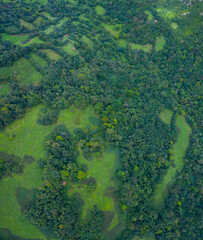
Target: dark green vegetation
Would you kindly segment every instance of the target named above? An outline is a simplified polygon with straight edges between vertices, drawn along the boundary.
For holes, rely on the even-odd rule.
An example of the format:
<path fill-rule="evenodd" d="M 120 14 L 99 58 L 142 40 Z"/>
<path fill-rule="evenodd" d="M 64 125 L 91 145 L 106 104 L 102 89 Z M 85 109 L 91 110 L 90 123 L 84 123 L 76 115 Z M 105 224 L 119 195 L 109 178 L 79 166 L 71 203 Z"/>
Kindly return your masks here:
<path fill-rule="evenodd" d="M 3 0 L 0 4 L 0 132 L 0 239 L 94 240 L 98 239 L 117 240 L 147 239 L 168 240 L 202 239 L 201 232 L 201 155 L 202 151 L 201 114 L 201 41 L 202 35 L 201 26 L 201 1 L 192 1 L 191 5 L 181 1 L 142 0 L 129 1 L 117 0 L 109 1 L 81 0 L 17 1 Z"/>

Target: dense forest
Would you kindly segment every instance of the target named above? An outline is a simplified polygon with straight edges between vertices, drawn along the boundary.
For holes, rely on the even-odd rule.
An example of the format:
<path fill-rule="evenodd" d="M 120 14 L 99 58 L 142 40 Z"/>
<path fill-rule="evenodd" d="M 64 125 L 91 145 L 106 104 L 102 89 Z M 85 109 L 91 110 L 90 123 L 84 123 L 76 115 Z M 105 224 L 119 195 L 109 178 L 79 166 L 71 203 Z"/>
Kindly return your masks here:
<path fill-rule="evenodd" d="M 202 239 L 202 145 L 202 82 L 202 29 L 203 5 L 201 0 L 131 0 L 127 1 L 119 0 L 0 0 L 0 182 L 0 239 L 29 240 L 98 240 L 137 240 L 198 240 Z"/>

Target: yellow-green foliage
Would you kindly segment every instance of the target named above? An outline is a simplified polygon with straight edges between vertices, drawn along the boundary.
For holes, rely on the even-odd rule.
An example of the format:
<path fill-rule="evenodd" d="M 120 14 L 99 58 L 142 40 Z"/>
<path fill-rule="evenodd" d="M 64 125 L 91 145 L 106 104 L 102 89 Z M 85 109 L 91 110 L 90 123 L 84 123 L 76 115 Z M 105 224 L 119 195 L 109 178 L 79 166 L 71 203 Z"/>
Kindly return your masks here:
<path fill-rule="evenodd" d="M 173 113 L 171 110 L 165 109 L 160 113 L 160 117 L 163 122 L 167 124 L 170 124 L 171 122 L 171 120 Z"/>
<path fill-rule="evenodd" d="M 34 28 L 33 24 L 30 23 L 25 21 L 22 19 L 18 20 L 20 21 L 20 25 L 25 28 L 29 30 L 33 30 Z"/>
<path fill-rule="evenodd" d="M 136 50 L 134 49 L 139 50 L 143 50 L 145 52 L 150 52 L 152 48 L 152 45 L 150 44 L 142 45 L 138 44 L 130 43 L 130 46 L 132 50 Z"/>
<path fill-rule="evenodd" d="M 40 17 L 37 17 L 33 23 L 35 25 L 40 26 L 44 21 L 44 19 L 43 18 L 39 16 Z"/>
<path fill-rule="evenodd" d="M 159 36 L 161 37 L 157 37 L 155 49 L 156 49 L 156 51 L 162 50 L 164 46 L 166 43 L 166 42 L 164 38 L 164 36 Z"/>
<path fill-rule="evenodd" d="M 17 80 L 24 84 L 31 84 L 29 83 L 35 82 L 41 79 L 42 77 L 42 75 L 38 72 L 35 69 L 29 62 L 28 60 L 24 58 L 21 58 L 14 62 L 14 63 L 12 66 L 0 67 L 0 77 L 4 78 L 9 77 L 13 77 L 13 76 L 15 72 L 16 78 Z"/>
<path fill-rule="evenodd" d="M 173 22 L 172 21 L 171 26 L 173 29 L 177 29 L 178 28 L 178 24 Z"/>
<path fill-rule="evenodd" d="M 153 15 L 150 13 L 151 12 L 146 10 L 145 12 L 146 16 L 147 14 L 148 20 L 149 21 L 153 20 Z"/>
<path fill-rule="evenodd" d="M 98 15 L 104 15 L 105 13 L 105 9 L 101 6 L 99 5 L 95 7 L 95 9 Z"/>
<path fill-rule="evenodd" d="M 121 24 L 113 25 L 108 24 L 104 23 L 102 23 L 102 25 L 106 30 L 107 31 L 111 34 L 117 39 L 119 38 L 119 36 L 122 26 L 121 28 Z"/>
<path fill-rule="evenodd" d="M 61 57 L 59 54 L 54 51 L 50 49 L 45 49 L 47 50 L 41 50 L 46 53 L 46 54 L 51 60 L 55 60 L 56 61 L 60 59 Z"/>

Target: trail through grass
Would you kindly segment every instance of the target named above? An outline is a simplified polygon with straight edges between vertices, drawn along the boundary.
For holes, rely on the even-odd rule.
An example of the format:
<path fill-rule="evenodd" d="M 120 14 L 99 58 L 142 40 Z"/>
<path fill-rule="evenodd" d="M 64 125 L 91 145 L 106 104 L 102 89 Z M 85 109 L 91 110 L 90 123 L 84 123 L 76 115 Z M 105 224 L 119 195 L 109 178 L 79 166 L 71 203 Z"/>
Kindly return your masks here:
<path fill-rule="evenodd" d="M 182 116 L 178 116 L 176 122 L 176 126 L 178 130 L 178 137 L 177 141 L 174 145 L 173 147 L 174 155 L 174 160 L 175 166 L 170 166 L 162 182 L 163 183 L 158 184 L 158 186 L 151 200 L 150 201 L 150 205 L 151 205 L 157 209 L 160 209 L 163 205 L 164 197 L 165 197 L 167 193 L 167 189 L 168 185 L 172 184 L 175 178 L 176 173 L 177 171 L 182 169 L 184 165 L 184 163 L 183 159 L 187 148 L 189 144 L 189 137 L 191 132 L 191 128 L 190 127 L 185 120 L 186 119 Z"/>
<path fill-rule="evenodd" d="M 17 80 L 22 83 L 25 84 L 29 84 L 33 82 L 35 82 L 41 79 L 42 77 L 42 75 L 37 71 L 35 69 L 29 62 L 26 58 L 23 57 L 14 62 L 15 63 L 11 66 L 0 67 L 0 78 L 3 78 L 12 77 L 15 75 Z"/>
<path fill-rule="evenodd" d="M 165 109 L 160 113 L 160 117 L 163 122 L 167 124 L 171 124 L 171 120 L 173 113 L 171 110 Z"/>

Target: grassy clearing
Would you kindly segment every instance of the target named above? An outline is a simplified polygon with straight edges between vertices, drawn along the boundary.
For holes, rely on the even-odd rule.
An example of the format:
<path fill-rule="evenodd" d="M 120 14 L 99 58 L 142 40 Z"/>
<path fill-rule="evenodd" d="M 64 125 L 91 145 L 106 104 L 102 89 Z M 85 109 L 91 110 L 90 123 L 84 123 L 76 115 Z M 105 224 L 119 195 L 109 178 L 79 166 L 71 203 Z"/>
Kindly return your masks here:
<path fill-rule="evenodd" d="M 82 41 L 87 44 L 90 48 L 93 48 L 93 41 L 85 36 L 82 36 L 81 41 Z"/>
<path fill-rule="evenodd" d="M 95 10 L 98 15 L 104 15 L 105 13 L 105 9 L 101 6 L 99 5 L 95 7 Z"/>
<path fill-rule="evenodd" d="M 116 41 L 118 46 L 124 48 L 128 47 L 127 46 L 127 41 L 124 39 L 120 39 Z"/>
<path fill-rule="evenodd" d="M 81 196 L 84 201 L 83 211 L 82 214 L 82 218 L 85 218 L 87 211 L 93 208 L 94 205 L 97 205 L 101 210 L 106 211 L 111 211 L 115 212 L 115 216 L 113 220 L 112 219 L 112 224 L 109 228 L 109 230 L 116 226 L 118 223 L 118 215 L 115 209 L 113 198 L 110 196 L 105 196 L 106 191 L 108 187 L 114 187 L 114 182 L 111 180 L 110 171 L 114 166 L 115 159 L 116 157 L 116 153 L 117 149 L 111 149 L 111 151 L 106 150 L 99 156 L 93 153 L 93 160 L 89 161 L 85 159 L 82 154 L 80 150 L 80 155 L 78 159 L 79 164 L 82 165 L 84 164 L 87 165 L 87 178 L 92 177 L 96 180 L 97 186 L 95 191 L 90 191 L 87 185 L 83 184 L 72 184 L 72 188 L 68 190 L 68 195 L 71 195 L 77 192 L 81 194 Z"/>
<path fill-rule="evenodd" d="M 141 50 L 145 52 L 150 52 L 152 48 L 152 45 L 150 44 L 142 45 L 138 44 L 130 43 L 130 46 L 132 50 Z"/>
<path fill-rule="evenodd" d="M 5 28 L 5 32 L 8 34 L 14 34 L 18 32 L 18 28 L 14 25 L 12 25 L 10 26 Z"/>
<path fill-rule="evenodd" d="M 58 24 L 49 26 L 48 28 L 44 30 L 45 34 L 50 34 L 53 30 L 55 28 L 61 27 L 62 26 L 64 22 L 68 20 L 68 18 L 63 18 L 65 19 L 60 20 Z"/>
<path fill-rule="evenodd" d="M 164 36 L 159 36 L 161 37 L 157 37 L 156 43 L 155 50 L 158 51 L 163 49 L 165 44 L 166 44 L 166 42 L 164 38 Z"/>
<path fill-rule="evenodd" d="M 162 183 L 158 185 L 158 186 L 151 200 L 151 205 L 157 209 L 159 209 L 163 206 L 163 202 L 164 198 L 167 193 L 167 186 L 173 183 L 177 171 L 182 169 L 184 165 L 184 161 L 183 160 L 185 153 L 186 150 L 189 144 L 189 137 L 191 132 L 191 128 L 190 127 L 185 120 L 185 118 L 181 116 L 178 116 L 176 122 L 176 127 L 178 128 L 179 134 L 177 142 L 174 144 L 173 149 L 175 167 L 171 166 L 169 168 L 166 174 Z"/>
<path fill-rule="evenodd" d="M 10 90 L 9 84 L 3 84 L 5 83 L 1 84 L 0 85 L 0 96 L 3 96 L 1 95 L 5 96 Z"/>
<path fill-rule="evenodd" d="M 78 1 L 74 0 L 68 0 L 69 2 L 70 3 L 74 5 L 77 5 L 78 3 Z"/>
<path fill-rule="evenodd" d="M 35 28 L 33 24 L 30 23 L 23 20 L 24 19 L 19 19 L 21 27 L 23 27 L 29 30 L 33 30 Z"/>
<path fill-rule="evenodd" d="M 46 12 L 42 12 L 41 14 L 46 17 L 50 20 L 53 20 L 57 18 L 51 16 L 50 13 Z"/>
<path fill-rule="evenodd" d="M 46 61 L 41 57 L 40 56 L 35 54 L 36 53 L 33 53 L 30 55 L 32 60 L 37 64 L 43 67 L 47 66 L 48 65 Z"/>
<path fill-rule="evenodd" d="M 108 24 L 104 23 L 102 23 L 102 25 L 105 29 L 107 31 L 114 36 L 114 37 L 119 38 L 119 36 L 121 29 L 121 24 L 113 25 Z"/>
<path fill-rule="evenodd" d="M 156 10 L 158 14 L 162 17 L 170 20 L 171 19 L 175 18 L 175 14 L 176 15 L 174 11 L 167 9 L 163 8 L 159 8 Z"/>
<path fill-rule="evenodd" d="M 48 49 L 44 49 L 46 50 L 41 50 L 46 53 L 46 54 L 51 60 L 55 60 L 56 61 L 60 59 L 62 57 L 60 55 L 52 50 Z"/>
<path fill-rule="evenodd" d="M 35 25 L 40 26 L 44 21 L 44 19 L 43 18 L 39 16 L 40 17 L 37 17 L 33 23 Z"/>
<path fill-rule="evenodd" d="M 29 84 L 33 82 L 35 82 L 41 79 L 42 77 L 42 75 L 38 72 L 35 69 L 29 62 L 28 60 L 24 58 L 21 58 L 16 61 L 15 61 L 13 65 L 11 66 L 0 67 L 0 77 L 2 78 L 13 77 L 13 76 L 15 72 L 16 78 L 19 82 L 20 82 L 24 84 Z"/>
<path fill-rule="evenodd" d="M 148 19 L 148 21 L 152 21 L 154 17 L 153 16 L 150 12 L 146 10 L 145 13 L 147 15 Z"/>
<path fill-rule="evenodd" d="M 178 28 L 178 24 L 173 22 L 171 24 L 171 28 L 176 29 Z"/>
<path fill-rule="evenodd" d="M 46 239 L 40 231 L 21 216 L 21 212 L 20 207 L 16 199 L 16 188 L 23 187 L 29 189 L 37 188 L 39 189 L 44 185 L 41 179 L 43 172 L 37 166 L 35 161 L 30 165 L 26 165 L 23 174 L 19 176 L 15 174 L 11 177 L 4 178 L 1 182 L 0 187 L 0 206 L 1 204 L 0 213 L 0 227 L 9 229 L 12 233 L 24 238 L 45 240 Z M 56 125 L 46 126 L 38 125 L 36 122 L 41 109 L 43 105 L 39 105 L 31 109 L 31 111 L 26 114 L 24 118 L 16 121 L 5 129 L 4 131 L 0 132 L 0 151 L 4 151 L 10 154 L 14 154 L 22 158 L 26 154 L 31 155 L 36 159 L 43 158 L 45 155 L 43 144 L 43 139 L 53 130 Z M 83 128 L 91 128 L 95 126 L 90 122 L 90 118 L 96 116 L 92 107 L 89 107 L 83 110 L 76 109 L 72 108 L 61 111 L 57 124 L 64 123 L 69 129 L 72 132 L 74 128 L 80 127 Z M 16 134 L 13 139 L 9 138 Z"/>
<path fill-rule="evenodd" d="M 71 43 L 69 43 L 69 44 L 62 47 L 62 50 L 68 54 L 74 56 L 75 56 L 79 53 L 78 52 L 77 50 L 73 50 L 74 45 Z"/>
<path fill-rule="evenodd" d="M 165 109 L 160 113 L 160 117 L 163 122 L 169 125 L 171 124 L 171 120 L 173 113 L 171 110 Z"/>
<path fill-rule="evenodd" d="M 1 34 L 3 40 L 11 42 L 13 44 L 15 44 L 22 47 L 28 46 L 35 43 L 42 43 L 44 42 L 40 40 L 39 37 L 36 37 L 29 41 L 28 43 L 24 44 L 23 45 L 22 41 L 27 39 L 30 36 L 26 34 L 27 35 L 13 35 Z"/>

